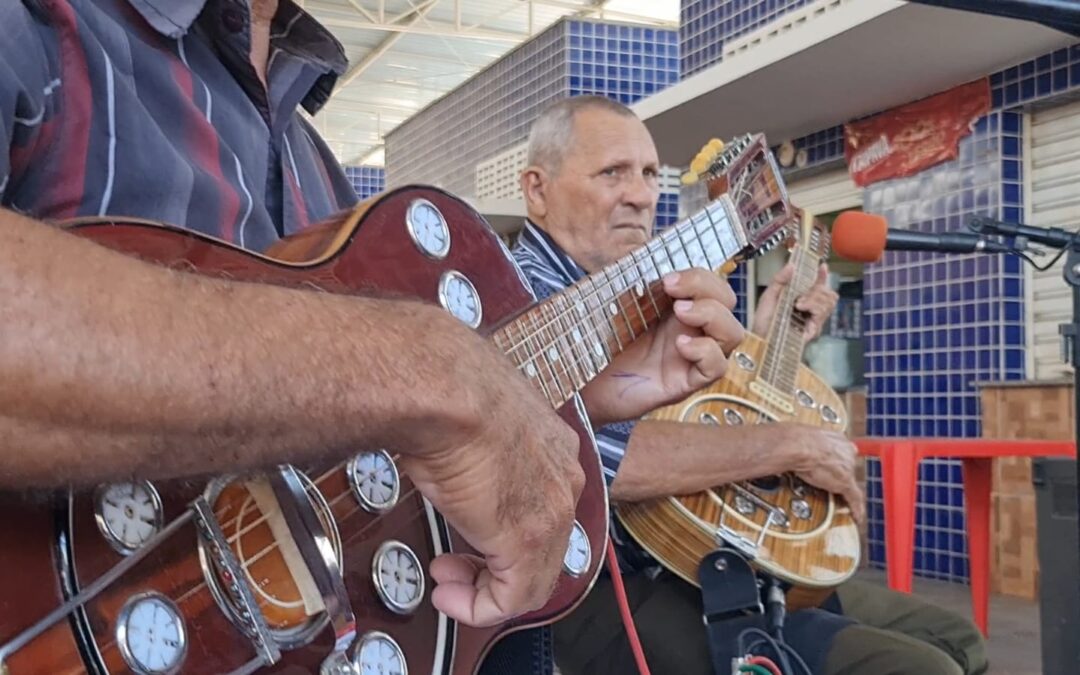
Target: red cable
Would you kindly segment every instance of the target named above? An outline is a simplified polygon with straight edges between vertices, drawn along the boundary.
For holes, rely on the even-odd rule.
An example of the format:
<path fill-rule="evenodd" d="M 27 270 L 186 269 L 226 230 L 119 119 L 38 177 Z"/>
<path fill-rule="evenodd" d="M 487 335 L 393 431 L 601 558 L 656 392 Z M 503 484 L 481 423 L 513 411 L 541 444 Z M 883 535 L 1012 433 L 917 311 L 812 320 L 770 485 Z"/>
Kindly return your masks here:
<path fill-rule="evenodd" d="M 635 626 L 623 584 L 614 546 L 609 537 L 607 548 L 607 563 L 612 580 L 617 602 L 630 645 L 636 661 L 639 675 L 651 675 Z"/>
<path fill-rule="evenodd" d="M 761 656 L 752 656 L 747 659 L 748 663 L 761 666 L 770 670 L 773 675 L 782 675 L 782 674 L 779 668 L 772 660 L 767 657 Z"/>

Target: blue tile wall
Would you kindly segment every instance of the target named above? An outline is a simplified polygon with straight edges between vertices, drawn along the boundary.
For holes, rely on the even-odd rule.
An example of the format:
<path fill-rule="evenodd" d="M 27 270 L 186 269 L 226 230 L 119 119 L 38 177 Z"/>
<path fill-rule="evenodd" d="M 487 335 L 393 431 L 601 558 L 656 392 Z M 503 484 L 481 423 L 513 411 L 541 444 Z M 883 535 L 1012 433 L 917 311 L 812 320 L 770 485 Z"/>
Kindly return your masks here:
<path fill-rule="evenodd" d="M 978 398 L 972 380 L 1024 378 L 1024 272 L 1017 258 L 990 256 L 942 256 L 892 252 L 879 264 L 866 267 L 865 312 L 868 434 L 873 435 L 973 437 L 981 435 Z M 990 75 L 994 112 L 979 120 L 972 135 L 961 142 L 959 159 L 907 178 L 877 184 L 864 191 L 865 210 L 886 214 L 892 226 L 927 231 L 960 230 L 971 215 L 986 214 L 1017 222 L 1023 217 L 1023 107 L 1080 98 L 1080 45 L 1050 53 Z M 915 569 L 921 575 L 957 580 L 969 578 L 960 462 L 930 459 L 920 466 Z M 869 551 L 872 564 L 884 565 L 884 527 L 880 465 L 875 459 L 868 462 Z M 795 147 L 808 149 L 808 168 L 843 158 L 842 125 L 794 140 Z"/>
<path fill-rule="evenodd" d="M 635 26 L 574 21 L 569 23 L 569 95 L 593 94 L 611 97 L 626 104 L 630 104 L 665 88 L 679 80 L 678 34 L 674 31 Z"/>
<path fill-rule="evenodd" d="M 681 0 L 679 42 L 681 49 L 681 73 L 683 78 L 722 60 L 724 44 L 728 41 L 760 28 L 794 9 L 807 4 L 812 0 Z"/>
<path fill-rule="evenodd" d="M 358 196 L 362 200 L 379 193 L 385 189 L 385 172 L 382 167 L 366 166 L 348 166 L 344 168 L 347 176 Z"/>
<path fill-rule="evenodd" d="M 534 121 L 544 108 L 563 97 L 585 94 L 606 95 L 629 105 L 678 81 L 678 35 L 677 31 L 590 20 L 562 20 L 517 48 L 389 133 L 386 138 L 387 185 L 392 186 L 415 182 L 435 184 L 460 195 L 475 194 L 475 166 L 525 140 Z"/>

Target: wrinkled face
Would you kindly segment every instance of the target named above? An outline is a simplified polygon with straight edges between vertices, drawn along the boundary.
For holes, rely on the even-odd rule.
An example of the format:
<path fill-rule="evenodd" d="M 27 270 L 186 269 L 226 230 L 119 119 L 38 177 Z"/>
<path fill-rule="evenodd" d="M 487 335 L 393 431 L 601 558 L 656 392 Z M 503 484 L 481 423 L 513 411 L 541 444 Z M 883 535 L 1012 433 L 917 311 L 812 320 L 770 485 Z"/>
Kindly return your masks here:
<path fill-rule="evenodd" d="M 659 164 L 657 151 L 650 135 L 642 122 L 635 117 L 621 115 L 598 108 L 587 108 L 578 112 L 574 120 L 574 134 L 559 166 L 552 172 L 530 167 L 523 181 L 531 218 L 554 238 L 578 264 L 591 273 L 646 243 L 651 237 L 659 194 L 658 177 Z"/>

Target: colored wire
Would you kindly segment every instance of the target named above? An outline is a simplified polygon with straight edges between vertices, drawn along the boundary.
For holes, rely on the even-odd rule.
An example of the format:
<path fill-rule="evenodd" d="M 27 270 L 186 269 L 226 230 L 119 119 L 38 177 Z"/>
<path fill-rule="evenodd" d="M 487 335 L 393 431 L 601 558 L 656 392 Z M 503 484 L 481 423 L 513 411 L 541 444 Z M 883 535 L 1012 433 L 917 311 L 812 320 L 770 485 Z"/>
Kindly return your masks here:
<path fill-rule="evenodd" d="M 772 675 L 783 675 L 777 665 L 770 659 L 764 656 L 752 656 L 747 659 L 750 664 L 756 665 L 764 668 L 771 672 Z"/>
<path fill-rule="evenodd" d="M 607 556 L 607 562 L 620 612 L 627 635 L 637 666 L 640 675 L 651 675 L 645 657 L 629 606 L 613 543 L 608 537 Z M 769 675 L 767 671 L 760 675 Z"/>

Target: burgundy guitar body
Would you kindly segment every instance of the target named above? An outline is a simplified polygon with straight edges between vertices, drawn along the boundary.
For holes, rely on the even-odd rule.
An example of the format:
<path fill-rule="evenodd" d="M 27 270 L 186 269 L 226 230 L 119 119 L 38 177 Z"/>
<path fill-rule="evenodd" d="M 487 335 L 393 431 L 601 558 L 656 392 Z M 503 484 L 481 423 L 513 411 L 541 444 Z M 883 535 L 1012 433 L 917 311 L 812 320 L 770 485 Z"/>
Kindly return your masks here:
<path fill-rule="evenodd" d="M 173 602 L 183 619 L 185 646 L 181 664 L 169 672 L 220 673 L 239 671 L 259 656 L 253 642 L 215 596 L 207 576 L 221 577 L 199 552 L 200 536 L 192 519 L 157 540 L 151 551 L 82 606 L 6 655 L 3 646 L 128 557 L 103 535 L 95 490 L 50 496 L 0 494 L 0 674 L 137 673 L 116 629 L 131 598 L 151 591 Z M 393 191 L 278 244 L 264 257 L 201 235 L 153 223 L 117 219 L 71 222 L 71 231 L 108 248 L 180 270 L 247 281 L 319 289 L 330 293 L 399 295 L 437 303 L 448 272 L 457 271 L 474 286 L 483 308 L 477 331 L 486 336 L 535 303 L 508 253 L 482 218 L 463 202 L 435 188 L 411 187 Z M 436 612 L 429 601 L 433 584 L 426 571 L 438 551 L 472 551 L 416 493 L 407 475 L 401 474 L 396 505 L 378 513 L 364 508 L 343 464 L 300 468 L 319 518 L 336 533 L 344 583 L 355 619 L 357 640 L 368 634 L 388 635 L 402 650 L 409 675 L 472 675 L 497 639 L 517 629 L 551 622 L 570 611 L 591 588 L 604 558 L 609 510 L 593 436 L 575 398 L 558 411 L 580 436 L 579 460 L 588 481 L 575 516 L 589 539 L 585 572 L 562 574 L 547 606 L 505 625 L 482 630 L 458 625 Z M 257 672 L 316 673 L 335 644 L 335 631 L 324 615 L 299 615 L 285 603 L 264 613 L 281 642 L 280 661 L 257 668 Z M 393 611 L 376 590 L 372 560 L 381 546 L 394 540 L 414 551 L 426 579 L 420 603 L 411 611 Z M 231 546 L 240 553 L 273 541 L 263 525 L 242 533 L 244 490 L 207 497 L 224 533 L 238 533 Z M 420 199 L 431 203 L 445 219 L 450 247 L 440 260 L 426 252 L 406 223 L 409 209 Z M 190 511 L 191 502 L 207 492 L 207 481 L 157 483 L 164 526 Z M 288 570 L 276 555 L 267 555 L 247 578 L 256 591 L 281 599 L 292 593 Z M 401 340 L 438 340 L 438 336 L 401 335 Z M 355 448 L 356 453 L 378 451 L 374 448 Z"/>

